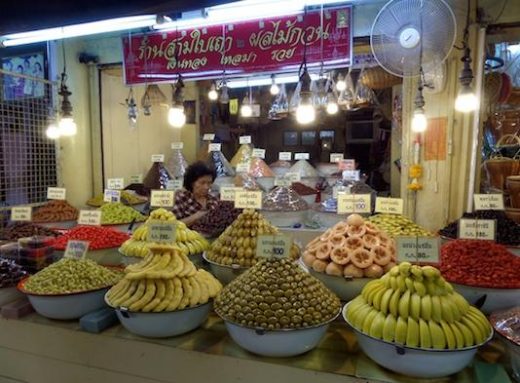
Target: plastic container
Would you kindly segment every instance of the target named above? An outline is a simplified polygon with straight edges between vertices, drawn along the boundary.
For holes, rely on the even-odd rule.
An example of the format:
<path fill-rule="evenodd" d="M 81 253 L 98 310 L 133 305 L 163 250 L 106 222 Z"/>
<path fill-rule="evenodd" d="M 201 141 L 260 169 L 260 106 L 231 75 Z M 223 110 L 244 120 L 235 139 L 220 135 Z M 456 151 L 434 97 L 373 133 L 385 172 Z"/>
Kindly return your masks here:
<path fill-rule="evenodd" d="M 34 273 L 39 271 L 53 263 L 55 261 L 54 250 L 52 246 L 36 249 L 20 248 L 17 263 L 29 272 Z"/>

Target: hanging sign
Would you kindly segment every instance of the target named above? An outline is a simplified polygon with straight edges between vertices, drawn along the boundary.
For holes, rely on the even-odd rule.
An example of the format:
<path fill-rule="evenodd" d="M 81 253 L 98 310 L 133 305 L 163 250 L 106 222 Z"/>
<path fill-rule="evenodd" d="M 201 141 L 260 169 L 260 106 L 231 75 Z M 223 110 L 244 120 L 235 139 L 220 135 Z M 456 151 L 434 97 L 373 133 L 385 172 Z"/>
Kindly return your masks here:
<path fill-rule="evenodd" d="M 399 198 L 392 198 L 376 197 L 376 204 L 375 211 L 378 213 L 401 214 L 402 216 L 404 209 L 404 204 L 403 199 Z"/>
<path fill-rule="evenodd" d="M 11 210 L 11 221 L 31 221 L 32 219 L 32 207 L 30 206 L 21 206 L 17 207 L 13 207 Z"/>
<path fill-rule="evenodd" d="M 292 152 L 279 152 L 279 160 L 282 161 L 291 161 L 292 159 Z"/>
<path fill-rule="evenodd" d="M 69 240 L 66 247 L 63 258 L 82 259 L 83 259 L 88 251 L 89 243 L 88 241 L 70 240 Z"/>
<path fill-rule="evenodd" d="M 121 198 L 121 191 L 119 190 L 105 189 L 104 192 L 104 201 L 107 202 L 111 203 L 112 202 L 120 202 Z"/>
<path fill-rule="evenodd" d="M 496 228 L 496 220 L 482 220 L 461 218 L 459 221 L 459 238 L 464 239 L 495 240 Z"/>
<path fill-rule="evenodd" d="M 83 225 L 90 225 L 97 226 L 101 225 L 102 212 L 99 210 L 80 210 L 79 214 L 78 223 L 78 224 Z"/>
<path fill-rule="evenodd" d="M 340 163 L 338 162 L 343 161 L 344 157 L 343 153 L 331 153 L 330 156 L 330 163 Z"/>
<path fill-rule="evenodd" d="M 251 136 L 242 136 L 239 138 L 239 142 L 242 146 L 242 144 L 251 144 L 252 140 L 251 141 Z"/>
<path fill-rule="evenodd" d="M 152 190 L 151 193 L 151 198 L 150 202 L 151 206 L 156 207 L 173 207 L 174 205 L 174 198 L 175 194 L 174 191 L 170 190 Z"/>
<path fill-rule="evenodd" d="M 292 244 L 292 240 L 289 236 L 281 234 L 275 235 L 259 235 L 257 239 L 256 256 L 260 258 L 274 258 L 281 259 L 289 257 Z"/>
<path fill-rule="evenodd" d="M 211 143 L 208 148 L 208 152 L 217 152 L 221 151 L 221 144 L 219 143 Z"/>
<path fill-rule="evenodd" d="M 151 156 L 151 160 L 153 163 L 160 162 L 164 162 L 164 154 L 154 154 Z"/>
<path fill-rule="evenodd" d="M 213 141 L 215 138 L 215 134 L 207 133 L 208 134 L 204 134 L 203 139 L 205 141 Z"/>
<path fill-rule="evenodd" d="M 371 213 L 371 194 L 354 194 L 340 193 L 337 197 L 338 200 L 337 209 L 338 214 L 355 213 Z"/>
<path fill-rule="evenodd" d="M 397 257 L 398 262 L 427 263 L 439 263 L 440 243 L 440 239 L 431 237 L 400 236 L 396 237 Z"/>
<path fill-rule="evenodd" d="M 475 210 L 504 210 L 504 199 L 502 194 L 474 194 L 474 198 Z"/>
<path fill-rule="evenodd" d="M 182 142 L 175 142 L 171 143 L 171 149 L 178 149 L 182 150 L 184 147 L 184 143 Z"/>
<path fill-rule="evenodd" d="M 124 68 L 126 84 L 138 84 L 147 82 L 151 77 L 155 81 L 172 81 L 178 73 L 186 79 L 221 78 L 223 67 L 230 75 L 297 71 L 301 64 L 305 51 L 307 64 L 322 63 L 326 68 L 350 66 L 352 53 L 352 6 L 340 6 L 323 10 L 323 18 L 320 9 L 308 11 L 304 18 L 303 13 L 283 16 L 194 28 L 135 34 L 123 37 Z"/>
<path fill-rule="evenodd" d="M 237 191 L 235 194 L 235 208 L 244 209 L 261 209 L 262 205 L 262 192 L 258 191 L 246 191 Z"/>
<path fill-rule="evenodd" d="M 130 184 L 136 184 L 134 183 L 140 184 L 138 183 L 143 183 L 143 176 L 142 174 L 138 174 L 136 175 L 131 175 L 130 178 Z"/>
<path fill-rule="evenodd" d="M 107 189 L 114 190 L 120 190 L 124 189 L 124 179 L 122 178 L 111 178 L 107 179 Z"/>
<path fill-rule="evenodd" d="M 252 157 L 257 158 L 265 159 L 265 149 L 254 148 L 252 152 Z"/>
<path fill-rule="evenodd" d="M 309 160 L 310 158 L 310 157 L 309 153 L 295 153 L 295 157 L 294 155 L 295 160 Z"/>
<path fill-rule="evenodd" d="M 177 180 L 173 179 L 175 180 L 168 180 L 166 184 L 166 190 L 171 190 L 175 191 L 183 188 L 183 180 Z"/>

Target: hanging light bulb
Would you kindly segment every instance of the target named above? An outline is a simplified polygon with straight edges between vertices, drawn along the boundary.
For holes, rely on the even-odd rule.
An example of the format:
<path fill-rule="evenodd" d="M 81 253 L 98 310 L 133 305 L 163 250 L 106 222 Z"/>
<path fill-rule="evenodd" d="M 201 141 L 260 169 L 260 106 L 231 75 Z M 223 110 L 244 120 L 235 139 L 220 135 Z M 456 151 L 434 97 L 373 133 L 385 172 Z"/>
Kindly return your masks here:
<path fill-rule="evenodd" d="M 252 106 L 252 89 L 250 88 L 248 93 L 244 98 L 242 102 L 242 104 L 240 108 L 240 115 L 243 117 L 247 118 L 252 117 L 253 113 Z"/>
<path fill-rule="evenodd" d="M 216 101 L 218 98 L 218 92 L 217 92 L 215 83 L 213 82 L 211 85 L 211 87 L 208 93 L 208 98 L 212 101 Z"/>
<path fill-rule="evenodd" d="M 275 74 L 271 75 L 271 84 L 272 82 L 270 89 L 270 94 L 274 96 L 278 95 L 280 91 L 280 89 L 278 85 L 276 84 L 275 79 Z"/>
<path fill-rule="evenodd" d="M 420 133 L 426 131 L 428 122 L 424 111 L 425 101 L 422 92 L 423 88 L 422 77 L 422 67 L 421 70 L 421 77 L 419 81 L 419 84 L 415 101 L 415 108 L 413 114 L 411 125 L 411 129 L 413 132 Z"/>
<path fill-rule="evenodd" d="M 467 46 L 464 50 L 464 54 L 461 60 L 463 63 L 463 68 L 460 75 L 459 79 L 461 86 L 457 97 L 455 103 L 455 109 L 460 112 L 466 113 L 474 111 L 478 108 L 479 101 L 472 89 L 471 84 L 473 77 L 471 66 L 471 59 L 470 50 Z"/>
<path fill-rule="evenodd" d="M 72 136 L 76 135 L 77 131 L 77 126 L 72 117 L 62 117 L 60 120 L 59 125 L 59 129 L 61 137 L 62 136 Z"/>
<path fill-rule="evenodd" d="M 301 85 L 300 96 L 300 102 L 296 110 L 296 120 L 301 124 L 309 124 L 315 120 L 315 109 L 312 100 L 312 93 L 310 89 L 311 79 L 306 66 L 304 66 L 304 70 L 300 78 Z"/>
<path fill-rule="evenodd" d="M 336 90 L 340 92 L 345 91 L 347 87 L 347 85 L 343 75 L 342 74 L 338 74 L 338 76 L 336 84 Z"/>
<path fill-rule="evenodd" d="M 329 79 L 329 83 L 328 81 L 326 86 L 327 90 L 327 99 L 326 110 L 329 115 L 333 115 L 337 113 L 339 108 L 337 102 L 336 98 L 331 87 L 331 79 Z"/>
<path fill-rule="evenodd" d="M 181 128 L 186 122 L 186 116 L 184 110 L 182 89 L 184 88 L 184 84 L 181 76 L 179 73 L 177 83 L 172 87 L 173 91 L 172 96 L 172 104 L 168 112 L 168 121 L 171 126 L 177 128 Z"/>
<path fill-rule="evenodd" d="M 60 136 L 60 130 L 56 124 L 55 121 L 52 121 L 48 126 L 46 130 L 46 136 L 50 139 L 58 139 Z"/>
<path fill-rule="evenodd" d="M 62 98 L 61 106 L 60 110 L 61 112 L 61 116 L 58 127 L 61 136 L 74 136 L 77 132 L 77 127 L 73 119 L 72 112 L 72 106 L 70 102 L 69 97 L 72 93 L 68 89 L 66 83 L 67 75 L 64 67 L 64 71 L 61 75 L 61 83 L 60 88 L 58 93 Z"/>

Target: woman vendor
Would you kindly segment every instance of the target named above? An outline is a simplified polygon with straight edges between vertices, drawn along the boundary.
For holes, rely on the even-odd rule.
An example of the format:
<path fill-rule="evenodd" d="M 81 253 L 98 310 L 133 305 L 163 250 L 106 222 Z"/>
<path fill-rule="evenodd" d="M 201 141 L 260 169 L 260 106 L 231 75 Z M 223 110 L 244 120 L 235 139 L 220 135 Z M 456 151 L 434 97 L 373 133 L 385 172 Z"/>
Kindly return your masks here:
<path fill-rule="evenodd" d="M 189 226 L 196 222 L 211 210 L 217 207 L 218 203 L 218 199 L 211 195 L 209 191 L 216 176 L 214 171 L 206 166 L 203 162 L 196 162 L 187 168 L 184 178 L 184 189 L 176 192 L 173 212 L 177 218 Z"/>

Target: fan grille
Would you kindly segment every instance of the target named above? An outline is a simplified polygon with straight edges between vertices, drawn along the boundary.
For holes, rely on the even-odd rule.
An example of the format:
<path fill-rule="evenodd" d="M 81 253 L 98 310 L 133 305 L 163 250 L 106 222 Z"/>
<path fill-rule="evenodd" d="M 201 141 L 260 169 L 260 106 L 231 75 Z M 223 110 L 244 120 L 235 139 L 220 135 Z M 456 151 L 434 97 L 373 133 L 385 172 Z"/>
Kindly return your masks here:
<path fill-rule="evenodd" d="M 391 73 L 402 77 L 415 76 L 419 75 L 421 64 L 421 44 L 422 46 L 422 66 L 425 73 L 440 64 L 446 59 L 454 45 L 456 36 L 456 21 L 452 9 L 442 0 L 391 0 L 381 10 L 377 16 L 372 27 L 371 38 L 371 48 L 376 59 L 381 66 Z M 412 28 L 418 31 L 420 35 L 420 42 L 414 47 L 406 48 L 401 45 L 399 39 L 401 32 L 408 28 Z"/>

